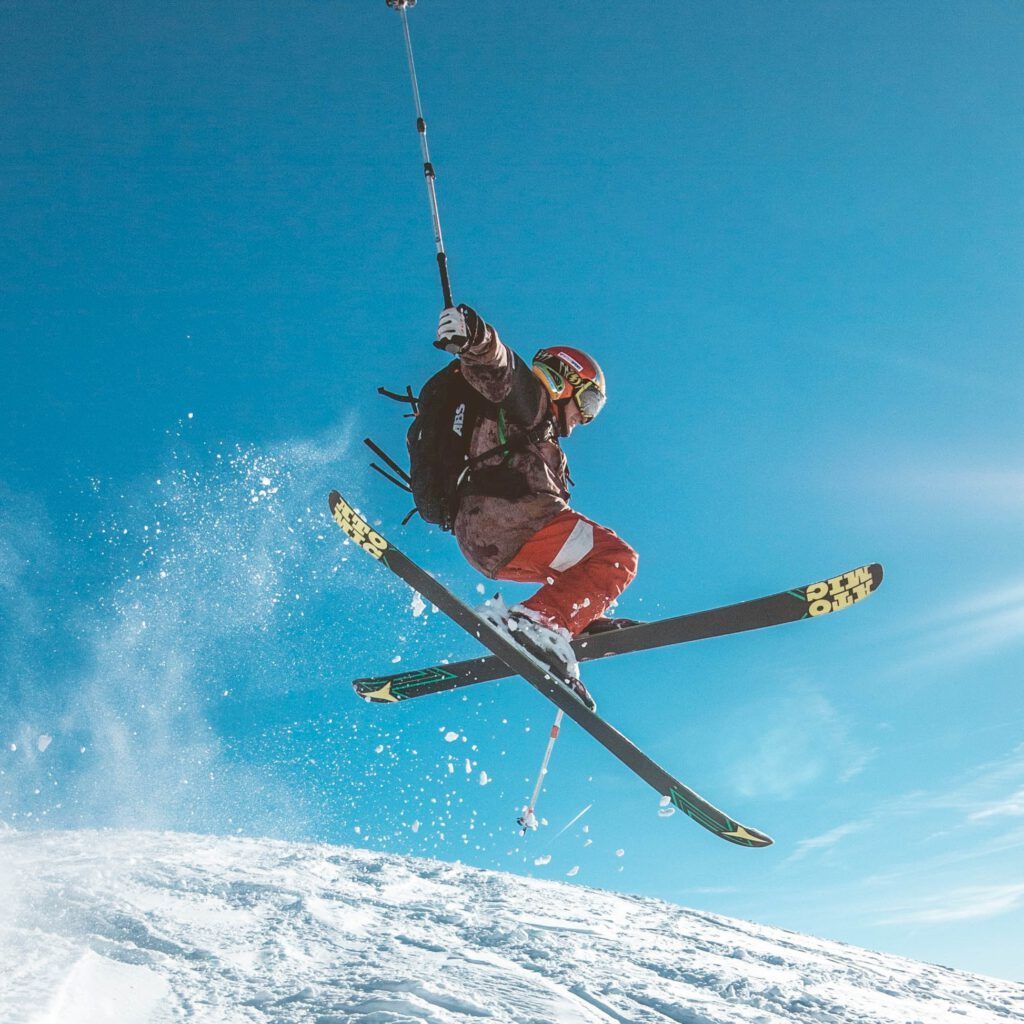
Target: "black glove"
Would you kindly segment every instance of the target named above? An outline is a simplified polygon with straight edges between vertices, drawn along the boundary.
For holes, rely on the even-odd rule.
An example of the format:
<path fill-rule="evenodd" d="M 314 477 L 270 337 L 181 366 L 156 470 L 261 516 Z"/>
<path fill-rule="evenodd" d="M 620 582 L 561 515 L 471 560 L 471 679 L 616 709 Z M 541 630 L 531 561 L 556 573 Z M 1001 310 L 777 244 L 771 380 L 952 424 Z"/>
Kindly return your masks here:
<path fill-rule="evenodd" d="M 486 333 L 486 324 L 473 309 L 463 304 L 456 307 L 445 308 L 440 315 L 435 347 L 454 354 L 460 354 L 469 348 L 479 344 L 484 340 Z"/>

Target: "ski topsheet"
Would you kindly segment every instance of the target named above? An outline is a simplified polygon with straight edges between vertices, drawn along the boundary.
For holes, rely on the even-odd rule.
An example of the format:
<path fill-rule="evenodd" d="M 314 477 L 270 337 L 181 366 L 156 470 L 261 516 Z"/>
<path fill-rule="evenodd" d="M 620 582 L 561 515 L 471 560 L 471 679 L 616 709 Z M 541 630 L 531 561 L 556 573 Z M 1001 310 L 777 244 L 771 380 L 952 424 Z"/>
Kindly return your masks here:
<path fill-rule="evenodd" d="M 840 610 L 866 598 L 880 586 L 884 575 L 881 564 L 869 564 L 827 579 L 749 601 L 628 627 L 574 640 L 573 647 L 579 662 L 743 632 L 821 616 Z M 358 695 L 372 702 L 389 703 L 508 677 L 511 669 L 498 657 L 493 655 L 450 664 L 375 677 L 356 679 L 352 684 Z"/>
<path fill-rule="evenodd" d="M 329 494 L 330 513 L 339 526 L 357 546 L 382 564 L 479 640 L 511 670 L 520 675 L 589 733 L 643 780 L 704 828 L 729 842 L 746 847 L 765 847 L 773 842 L 767 835 L 738 823 L 660 767 L 630 741 L 600 717 L 583 706 L 545 667 L 517 645 L 504 633 L 482 618 L 435 579 L 391 544 L 336 492 Z"/>

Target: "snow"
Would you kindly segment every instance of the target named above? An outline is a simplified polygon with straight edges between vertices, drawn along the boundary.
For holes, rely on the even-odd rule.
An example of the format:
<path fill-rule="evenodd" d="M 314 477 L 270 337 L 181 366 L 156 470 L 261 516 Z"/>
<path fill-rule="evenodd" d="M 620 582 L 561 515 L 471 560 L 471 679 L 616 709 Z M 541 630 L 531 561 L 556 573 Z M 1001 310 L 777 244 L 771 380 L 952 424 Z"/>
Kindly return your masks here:
<path fill-rule="evenodd" d="M 57 1022 L 74 1021 L 78 1024 L 145 1024 L 153 1019 L 159 1008 L 170 996 L 170 984 L 161 974 L 146 967 L 121 962 L 87 949 L 74 964 L 54 993 L 43 1019 Z"/>
<path fill-rule="evenodd" d="M 153 1024 L 184 1020 L 214 1024 L 253 1022 L 332 1024 L 673 1024 L 781 1024 L 790 1020 L 810 1024 L 992 1024 L 1024 1019 L 1024 987 L 637 897 L 444 863 L 341 847 L 268 840 L 120 831 L 18 833 L 0 832 L 0 1020 L 7 1024 Z"/>

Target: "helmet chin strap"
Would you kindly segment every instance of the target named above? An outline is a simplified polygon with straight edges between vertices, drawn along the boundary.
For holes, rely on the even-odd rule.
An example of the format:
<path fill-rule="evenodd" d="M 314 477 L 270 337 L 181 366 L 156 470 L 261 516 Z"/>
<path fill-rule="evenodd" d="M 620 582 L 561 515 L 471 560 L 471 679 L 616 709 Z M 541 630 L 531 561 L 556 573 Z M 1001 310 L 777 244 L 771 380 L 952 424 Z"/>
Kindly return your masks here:
<path fill-rule="evenodd" d="M 567 417 L 568 405 L 572 398 L 568 399 L 561 399 L 553 403 L 555 408 L 559 437 L 569 437 L 569 431 Z"/>

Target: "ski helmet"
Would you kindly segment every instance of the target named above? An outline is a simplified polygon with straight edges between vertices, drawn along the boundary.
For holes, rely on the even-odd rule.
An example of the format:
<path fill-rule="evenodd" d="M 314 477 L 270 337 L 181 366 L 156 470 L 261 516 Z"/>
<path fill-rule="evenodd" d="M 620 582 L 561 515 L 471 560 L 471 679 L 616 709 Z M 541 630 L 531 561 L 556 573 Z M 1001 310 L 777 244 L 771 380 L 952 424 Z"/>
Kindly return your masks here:
<path fill-rule="evenodd" d="M 584 423 L 588 423 L 595 418 L 604 406 L 606 398 L 605 377 L 598 363 L 581 350 L 564 346 L 555 346 L 538 351 L 533 358 L 532 368 L 554 401 L 572 398 L 579 409 Z"/>

